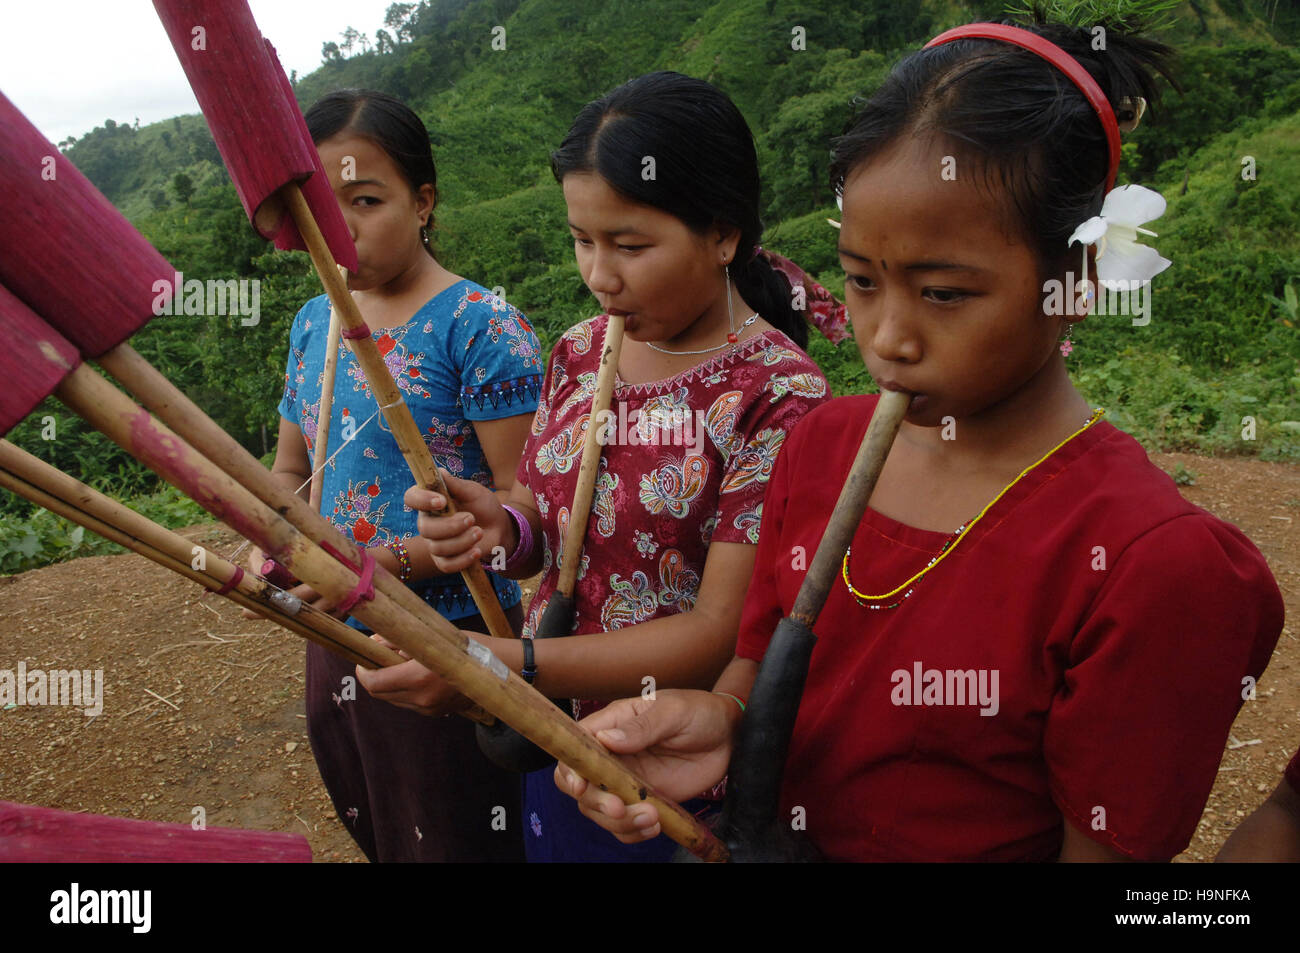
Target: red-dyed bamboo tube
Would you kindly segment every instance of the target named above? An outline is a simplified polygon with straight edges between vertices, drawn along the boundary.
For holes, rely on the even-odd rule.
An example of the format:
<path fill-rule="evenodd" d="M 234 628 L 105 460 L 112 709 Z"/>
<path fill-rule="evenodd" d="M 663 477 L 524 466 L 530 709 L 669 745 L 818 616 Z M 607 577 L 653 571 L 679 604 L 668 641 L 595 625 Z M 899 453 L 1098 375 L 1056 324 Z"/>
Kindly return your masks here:
<path fill-rule="evenodd" d="M 269 862 L 311 863 L 311 848 L 302 834 L 213 827 L 195 831 L 190 824 L 147 821 L 62 811 L 0 800 L 0 863 L 238 863 Z"/>
<path fill-rule="evenodd" d="M 170 303 L 175 270 L 4 96 L 0 94 L 0 283 L 76 346 L 81 355 L 92 360 L 131 336 Z"/>
<path fill-rule="evenodd" d="M 314 214 L 328 238 L 334 257 L 355 272 L 357 266 L 356 251 L 290 86 L 273 48 L 261 35 L 245 0 L 155 0 L 154 5 L 191 86 L 250 221 L 263 237 L 274 240 L 278 248 L 305 248 L 292 219 L 287 215 L 280 190 L 287 182 L 302 183 Z"/>
<path fill-rule="evenodd" d="M 80 355 L 73 346 L 38 317 L 5 287 L 0 283 L 0 323 L 7 339 L 0 349 L 0 379 L 4 384 L 0 391 L 0 436 L 4 435 L 41 403 L 70 370 L 81 363 Z"/>

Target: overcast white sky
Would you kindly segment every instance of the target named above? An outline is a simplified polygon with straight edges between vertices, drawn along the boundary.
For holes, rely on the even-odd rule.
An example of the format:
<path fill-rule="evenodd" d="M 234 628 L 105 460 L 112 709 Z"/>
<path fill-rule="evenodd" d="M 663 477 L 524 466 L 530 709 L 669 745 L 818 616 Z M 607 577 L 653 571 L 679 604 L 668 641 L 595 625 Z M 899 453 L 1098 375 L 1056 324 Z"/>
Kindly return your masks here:
<path fill-rule="evenodd" d="M 198 106 L 150 0 L 0 0 L 0 90 L 53 142 L 86 133 L 109 118 L 130 124 L 138 117 L 142 125 L 181 114 L 198 112 Z M 250 0 L 250 7 L 262 33 L 274 44 L 284 69 L 305 75 L 320 65 L 322 42 L 336 40 L 349 24 L 372 38 L 392 0 Z"/>

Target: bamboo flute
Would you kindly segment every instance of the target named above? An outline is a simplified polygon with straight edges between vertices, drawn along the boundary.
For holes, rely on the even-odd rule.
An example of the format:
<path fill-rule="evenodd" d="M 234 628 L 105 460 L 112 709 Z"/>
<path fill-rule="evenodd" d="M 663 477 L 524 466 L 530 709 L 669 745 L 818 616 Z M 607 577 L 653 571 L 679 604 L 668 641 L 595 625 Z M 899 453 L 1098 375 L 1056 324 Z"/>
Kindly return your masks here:
<path fill-rule="evenodd" d="M 578 572 L 597 477 L 604 444 L 602 436 L 603 419 L 610 408 L 624 332 L 624 315 L 608 315 L 596 386 L 592 400 L 587 431 L 562 552 L 557 590 L 572 598 Z M 572 608 L 570 608 L 570 625 L 572 621 Z"/>
<path fill-rule="evenodd" d="M 592 398 L 580 465 L 563 543 L 557 558 L 559 577 L 556 588 L 550 596 L 533 635 L 537 640 L 568 636 L 571 632 L 577 606 L 573 597 L 603 448 L 604 419 L 611 403 L 624 331 L 624 315 L 610 315 L 606 326 L 596 384 Z M 505 724 L 480 727 L 476 733 L 481 751 L 498 766 L 520 773 L 528 773 L 545 767 L 551 760 L 547 754 L 525 740 L 518 731 Z M 569 710 L 568 700 L 553 700 L 559 710 Z"/>
<path fill-rule="evenodd" d="M 205 549 L 204 569 L 193 569 L 193 542 L 157 524 L 29 454 L 8 441 L 0 439 L 0 485 L 25 498 L 216 592 L 235 580 L 234 586 L 223 594 L 233 602 L 259 612 L 285 628 L 369 669 L 403 662 L 400 655 L 331 616 L 297 600 L 251 574 L 236 574 L 236 566 Z"/>
<path fill-rule="evenodd" d="M 334 306 L 330 310 L 330 321 L 326 346 L 321 402 L 317 425 L 317 438 L 312 459 L 312 476 L 310 496 L 310 504 L 313 510 L 320 511 L 326 467 L 329 457 L 329 440 L 340 335 L 340 323 Z M 340 273 L 345 269 L 339 266 Z"/>
<path fill-rule="evenodd" d="M 836 577 L 838 565 L 857 530 L 913 395 L 894 391 L 883 391 L 879 399 L 790 612 L 777 625 L 757 671 L 731 755 L 723 809 L 714 828 L 738 861 L 792 861 L 817 859 L 810 841 L 792 831 L 787 821 L 778 818 L 781 787 L 787 754 L 817 638 L 813 629 Z"/>
<path fill-rule="evenodd" d="M 256 576 L 245 572 L 205 547 L 205 569 L 193 569 L 193 543 L 18 448 L 7 440 L 0 439 L 0 485 L 23 497 L 177 573 L 265 617 L 284 628 L 368 669 L 404 663 L 404 657 L 354 628 Z M 494 725 L 497 720 L 477 705 L 457 713 L 484 726 Z"/>
<path fill-rule="evenodd" d="M 246 488 L 263 504 L 272 509 L 314 542 L 328 544 L 354 565 L 361 565 L 364 549 L 345 536 L 331 523 L 309 506 L 308 502 L 277 481 L 271 473 L 240 444 L 227 434 L 181 391 L 125 342 L 97 359 L 98 364 L 124 386 L 137 402 L 201 452 L 222 471 Z M 403 583 L 388 573 L 375 575 L 375 587 L 409 613 L 425 620 L 435 634 L 443 635 L 449 627 L 431 622 L 444 622 L 433 609 Z"/>
<path fill-rule="evenodd" d="M 649 799 L 660 812 L 665 833 L 704 860 L 726 860 L 727 850 L 699 821 L 674 802 L 659 795 L 480 644 L 460 633 L 417 598 L 424 619 L 409 614 L 381 591 L 356 606 L 354 615 L 444 678 L 453 687 L 503 719 L 525 727 L 523 734 L 592 782 L 631 803 Z M 278 513 L 265 509 L 248 491 L 86 366 L 71 371 L 54 392 L 66 405 L 212 513 L 255 542 L 319 592 L 335 600 L 346 600 L 358 587 L 358 572 L 321 550 Z M 444 637 L 427 639 L 420 635 L 430 625 Z M 410 592 L 379 567 L 375 579 L 387 579 Z"/>

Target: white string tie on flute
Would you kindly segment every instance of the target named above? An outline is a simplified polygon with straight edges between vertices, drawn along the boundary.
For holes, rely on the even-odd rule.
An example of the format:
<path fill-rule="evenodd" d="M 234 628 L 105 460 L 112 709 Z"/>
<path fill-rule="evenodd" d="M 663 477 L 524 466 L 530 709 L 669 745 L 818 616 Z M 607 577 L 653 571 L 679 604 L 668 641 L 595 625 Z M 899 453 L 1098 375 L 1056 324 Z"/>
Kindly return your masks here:
<path fill-rule="evenodd" d="M 319 467 L 315 468 L 305 481 L 295 490 L 295 494 L 300 494 L 303 489 L 310 485 L 315 476 L 326 468 L 344 448 L 358 436 L 365 427 L 381 413 L 401 403 L 401 397 L 391 404 L 382 406 L 372 414 L 359 426 L 352 433 Z M 245 548 L 251 544 L 245 539 L 236 550 L 225 558 L 228 562 L 233 562 Z"/>

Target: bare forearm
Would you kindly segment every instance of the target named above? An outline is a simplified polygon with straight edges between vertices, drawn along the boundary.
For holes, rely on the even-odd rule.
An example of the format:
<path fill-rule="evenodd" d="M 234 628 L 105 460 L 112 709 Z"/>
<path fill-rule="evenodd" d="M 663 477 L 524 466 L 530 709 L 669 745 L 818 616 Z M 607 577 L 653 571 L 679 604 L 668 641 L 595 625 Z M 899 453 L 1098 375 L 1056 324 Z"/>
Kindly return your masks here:
<path fill-rule="evenodd" d="M 713 687 L 713 691 L 734 695 L 744 700 L 748 699 L 751 694 L 760 663 L 736 655 L 728 665 Z"/>
<path fill-rule="evenodd" d="M 302 473 L 275 465 L 272 470 L 272 476 L 279 483 L 305 500 L 310 500 L 310 474 Z"/>
<path fill-rule="evenodd" d="M 690 688 L 709 689 L 734 652 L 735 628 L 699 609 L 614 631 L 536 641 L 534 648 L 538 675 L 535 687 L 551 697 L 575 697 L 607 700 L 641 694 L 647 689 Z M 523 651 L 520 641 L 491 639 L 490 647 L 514 672 L 522 669 Z"/>

